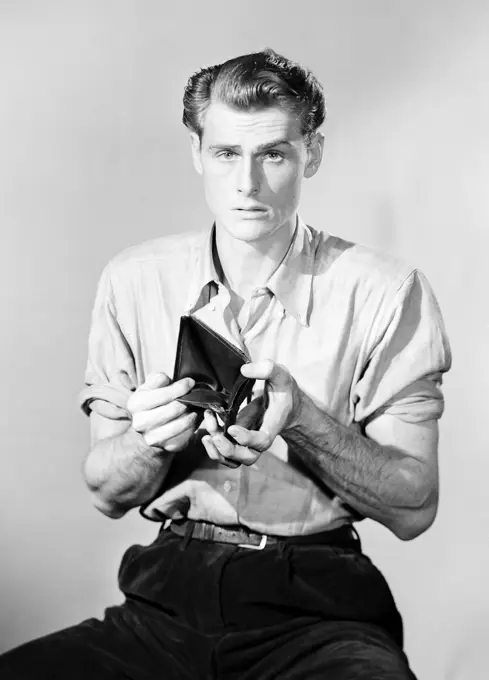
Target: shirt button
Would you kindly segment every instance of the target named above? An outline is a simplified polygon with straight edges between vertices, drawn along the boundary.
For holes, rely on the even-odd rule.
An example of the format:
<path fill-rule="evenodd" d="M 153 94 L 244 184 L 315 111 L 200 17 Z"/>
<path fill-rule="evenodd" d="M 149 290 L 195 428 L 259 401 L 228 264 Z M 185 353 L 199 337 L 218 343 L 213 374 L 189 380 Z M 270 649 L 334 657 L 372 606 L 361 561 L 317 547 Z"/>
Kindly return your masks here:
<path fill-rule="evenodd" d="M 215 311 L 216 307 L 215 308 L 215 304 L 211 303 L 210 305 L 209 303 L 209 310 L 211 311 Z"/>
<path fill-rule="evenodd" d="M 228 480 L 224 482 L 223 487 L 225 492 L 228 493 L 232 490 L 232 483 Z"/>

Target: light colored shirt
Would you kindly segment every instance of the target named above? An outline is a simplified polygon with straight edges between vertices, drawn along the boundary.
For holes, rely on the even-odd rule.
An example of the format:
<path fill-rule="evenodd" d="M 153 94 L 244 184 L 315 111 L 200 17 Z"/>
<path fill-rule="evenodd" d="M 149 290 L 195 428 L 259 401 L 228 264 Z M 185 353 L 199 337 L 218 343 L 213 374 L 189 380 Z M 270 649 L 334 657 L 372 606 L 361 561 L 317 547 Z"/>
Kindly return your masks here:
<path fill-rule="evenodd" d="M 219 280 L 213 258 L 214 231 L 171 235 L 126 250 L 111 261 L 102 274 L 96 298 L 89 341 L 89 356 L 81 402 L 87 414 L 92 409 L 107 419 L 131 419 L 126 409 L 128 397 L 151 371 L 173 374 L 180 317 L 190 313 L 243 350 L 253 362 L 267 357 L 286 366 L 302 390 L 325 412 L 341 423 L 362 433 L 367 422 L 385 413 L 413 424 L 440 418 L 444 405 L 441 389 L 442 373 L 450 368 L 450 350 L 437 300 L 423 274 L 397 259 L 306 226 L 300 219 L 288 252 L 265 286 L 256 288 L 240 315 L 240 329 L 231 310 L 229 290 Z M 232 469 L 208 458 L 200 443 L 176 454 L 161 494 L 145 511 L 150 518 L 186 516 L 223 525 L 240 524 L 264 534 L 297 535 L 332 529 L 355 519 L 353 511 L 300 464 L 300 457 L 279 436 L 252 466 Z M 263 381 L 255 383 L 254 397 L 263 392 Z"/>

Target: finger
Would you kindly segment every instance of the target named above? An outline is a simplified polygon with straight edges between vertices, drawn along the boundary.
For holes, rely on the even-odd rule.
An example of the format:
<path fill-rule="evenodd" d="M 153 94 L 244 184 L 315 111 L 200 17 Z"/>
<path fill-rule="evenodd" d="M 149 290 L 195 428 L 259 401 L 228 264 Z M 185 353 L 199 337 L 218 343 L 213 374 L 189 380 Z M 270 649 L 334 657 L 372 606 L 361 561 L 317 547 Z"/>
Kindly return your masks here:
<path fill-rule="evenodd" d="M 260 455 L 259 451 L 249 449 L 248 447 L 241 446 L 231 442 L 224 435 L 221 434 L 211 437 L 211 442 L 222 458 L 236 462 L 240 464 L 250 465 L 254 463 Z"/>
<path fill-rule="evenodd" d="M 177 401 L 174 401 L 170 403 L 150 410 L 138 411 L 132 416 L 132 427 L 137 431 L 143 433 L 149 430 L 154 429 L 167 423 L 179 417 L 188 411 L 188 406 Z"/>
<path fill-rule="evenodd" d="M 246 377 L 271 381 L 279 375 L 284 368 L 277 364 L 270 359 L 264 359 L 259 361 L 244 364 L 241 368 L 241 373 Z"/>
<path fill-rule="evenodd" d="M 171 384 L 160 388 L 150 389 L 145 388 L 137 390 L 135 394 L 129 399 L 128 406 L 132 412 L 143 410 L 147 410 L 168 404 L 178 398 L 183 396 L 189 392 L 196 383 L 192 378 L 184 378 Z"/>
<path fill-rule="evenodd" d="M 144 381 L 133 393 L 128 400 L 127 406 L 128 410 L 132 413 L 139 408 L 141 402 L 145 403 L 143 394 L 157 388 L 164 387 L 170 384 L 170 379 L 166 373 L 150 372 Z"/>
<path fill-rule="evenodd" d="M 193 422 L 190 427 L 189 427 L 180 434 L 167 440 L 164 447 L 166 451 L 171 452 L 177 452 L 185 449 L 188 445 L 198 426 L 198 422 Z"/>
<path fill-rule="evenodd" d="M 166 424 L 151 430 L 145 433 L 145 440 L 150 445 L 159 445 L 165 447 L 167 442 L 171 439 L 182 434 L 186 430 L 193 427 L 195 431 L 195 425 L 198 419 L 198 415 L 194 412 L 186 413 L 178 418 L 173 420 Z"/>
<path fill-rule="evenodd" d="M 234 425 L 229 428 L 228 432 L 241 446 L 253 449 L 261 453 L 269 448 L 272 444 L 275 437 L 262 427 L 259 431 L 247 430 L 246 428 L 236 425 Z"/>
<path fill-rule="evenodd" d="M 205 448 L 207 453 L 211 459 L 215 460 L 231 468 L 237 468 L 240 463 L 238 462 L 222 456 L 212 441 L 210 435 L 207 435 L 202 438 L 202 442 Z"/>
<path fill-rule="evenodd" d="M 212 436 L 222 432 L 222 428 L 220 428 L 219 424 L 215 415 L 210 409 L 206 409 L 204 413 L 203 426 L 207 431 Z"/>
<path fill-rule="evenodd" d="M 238 412 L 236 423 L 247 429 L 258 429 L 261 423 L 265 409 L 266 401 L 264 395 L 261 395 L 254 399 Z"/>
<path fill-rule="evenodd" d="M 232 450 L 224 449 L 224 453 L 221 447 L 221 443 L 215 441 L 215 438 L 210 439 L 217 450 L 225 460 L 234 462 L 248 466 L 254 464 L 260 455 L 261 452 L 241 445 L 232 445 Z"/>
<path fill-rule="evenodd" d="M 234 459 L 234 452 L 236 447 L 234 443 L 229 440 L 225 435 L 221 433 L 214 434 L 216 435 L 211 435 L 211 441 L 221 456 L 228 459 Z"/>

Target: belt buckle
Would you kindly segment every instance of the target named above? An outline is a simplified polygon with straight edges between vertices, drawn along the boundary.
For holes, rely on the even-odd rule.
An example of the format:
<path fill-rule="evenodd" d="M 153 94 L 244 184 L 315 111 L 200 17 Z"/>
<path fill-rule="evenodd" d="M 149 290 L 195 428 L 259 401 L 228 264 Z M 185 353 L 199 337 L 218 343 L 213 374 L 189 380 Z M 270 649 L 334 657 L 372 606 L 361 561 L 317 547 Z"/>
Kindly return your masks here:
<path fill-rule="evenodd" d="M 267 543 L 268 537 L 267 535 L 262 535 L 259 545 L 247 544 L 238 544 L 238 548 L 239 547 L 255 550 L 263 550 L 265 547 Z"/>

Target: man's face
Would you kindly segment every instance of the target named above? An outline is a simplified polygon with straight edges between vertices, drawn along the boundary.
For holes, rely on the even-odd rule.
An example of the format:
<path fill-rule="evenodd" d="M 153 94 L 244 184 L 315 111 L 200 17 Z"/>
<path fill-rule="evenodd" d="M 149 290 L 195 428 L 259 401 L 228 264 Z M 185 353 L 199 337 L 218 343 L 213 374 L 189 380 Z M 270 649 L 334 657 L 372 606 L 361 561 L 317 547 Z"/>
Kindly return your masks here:
<path fill-rule="evenodd" d="M 320 164 L 322 148 L 322 135 L 317 133 L 309 147 L 300 131 L 300 123 L 292 113 L 277 107 L 272 107 L 256 110 L 238 111 L 218 102 L 212 102 L 205 115 L 203 135 L 200 144 L 197 135 L 191 135 L 195 168 L 203 177 L 207 202 L 216 220 L 216 224 L 238 239 L 249 242 L 259 241 L 271 235 L 283 227 L 293 228 L 300 197 L 303 178 L 313 176 Z"/>

